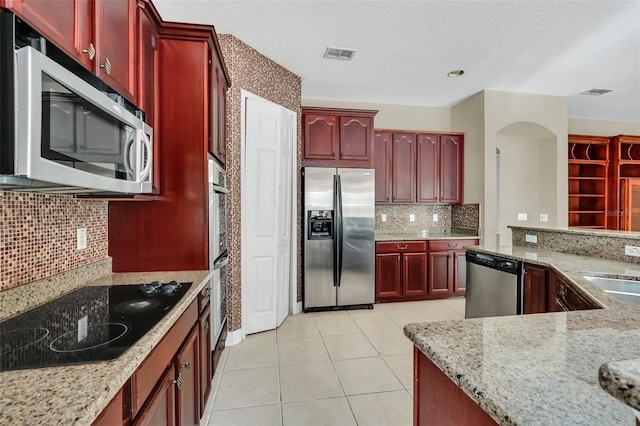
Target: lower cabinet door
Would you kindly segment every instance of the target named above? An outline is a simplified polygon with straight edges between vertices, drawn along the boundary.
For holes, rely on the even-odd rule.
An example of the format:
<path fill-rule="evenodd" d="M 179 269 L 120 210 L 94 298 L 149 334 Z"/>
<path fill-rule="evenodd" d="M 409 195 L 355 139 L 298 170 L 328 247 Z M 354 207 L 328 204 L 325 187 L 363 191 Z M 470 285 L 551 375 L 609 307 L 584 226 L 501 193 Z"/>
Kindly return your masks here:
<path fill-rule="evenodd" d="M 200 400 L 200 409 L 199 414 L 201 418 L 204 413 L 204 409 L 211 389 L 212 367 L 211 338 L 210 317 L 211 313 L 210 308 L 206 308 L 206 310 L 201 314 L 199 324 L 200 329 L 199 350 L 199 364 Z"/>
<path fill-rule="evenodd" d="M 460 251 L 454 251 L 453 254 L 454 267 L 453 290 L 453 295 L 465 295 L 466 291 L 466 250 Z"/>
<path fill-rule="evenodd" d="M 149 426 L 176 426 L 176 397 L 175 368 L 172 363 L 165 372 L 154 390 L 134 422 L 134 425 Z"/>
<path fill-rule="evenodd" d="M 401 253 L 376 254 L 376 300 L 387 298 L 402 297 L 402 292 L 401 258 Z"/>
<path fill-rule="evenodd" d="M 443 252 L 429 252 L 429 295 L 447 295 L 451 293 L 452 268 L 451 257 L 451 253 L 447 251 Z"/>
<path fill-rule="evenodd" d="M 404 295 L 409 296 L 418 296 L 427 294 L 427 253 L 403 253 L 403 275 Z"/>
<path fill-rule="evenodd" d="M 177 405 L 177 418 L 180 426 L 198 425 L 200 417 L 200 400 L 199 395 L 200 391 L 198 365 L 199 345 L 199 327 L 193 327 L 182 348 L 178 353 L 176 357 Z"/>

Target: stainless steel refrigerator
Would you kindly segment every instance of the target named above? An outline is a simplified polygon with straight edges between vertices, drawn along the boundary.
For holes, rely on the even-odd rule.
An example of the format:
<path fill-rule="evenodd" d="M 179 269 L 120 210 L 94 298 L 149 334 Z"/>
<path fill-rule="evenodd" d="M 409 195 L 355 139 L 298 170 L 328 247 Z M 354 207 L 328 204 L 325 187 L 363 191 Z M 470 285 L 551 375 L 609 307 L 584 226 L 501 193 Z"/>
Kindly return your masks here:
<path fill-rule="evenodd" d="M 375 224 L 374 169 L 304 167 L 303 172 L 304 208 L 303 245 L 304 251 L 303 288 L 303 306 L 305 311 L 327 309 L 342 307 L 372 307 L 375 296 L 375 269 L 374 232 Z"/>

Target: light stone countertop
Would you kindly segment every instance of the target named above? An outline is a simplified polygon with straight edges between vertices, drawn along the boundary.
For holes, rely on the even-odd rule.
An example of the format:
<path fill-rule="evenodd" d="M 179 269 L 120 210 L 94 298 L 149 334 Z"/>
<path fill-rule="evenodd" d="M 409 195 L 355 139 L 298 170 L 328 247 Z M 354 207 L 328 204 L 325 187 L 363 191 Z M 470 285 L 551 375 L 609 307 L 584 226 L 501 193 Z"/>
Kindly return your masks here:
<path fill-rule="evenodd" d="M 639 365 L 633 360 L 640 359 L 640 307 L 618 301 L 582 277 L 588 273 L 617 277 L 629 276 L 640 277 L 640 268 L 635 264 L 534 249 L 527 247 L 481 245 L 470 250 L 500 255 L 552 268 L 576 284 L 578 289 L 605 308 L 595 310 L 498 317 L 429 323 L 407 324 L 404 329 L 405 335 L 457 385 L 500 425 L 632 425 L 636 419 L 632 408 L 608 394 L 599 384 L 598 370 L 604 364 L 618 368 L 626 374 L 628 367 Z"/>
<path fill-rule="evenodd" d="M 450 230 L 452 231 L 436 230 L 432 231 L 426 230 L 375 230 L 375 241 L 412 241 L 435 240 L 473 239 L 478 239 L 477 232 L 475 236 L 471 234 L 472 230 L 467 233 L 464 231 Z"/>
<path fill-rule="evenodd" d="M 0 372 L 0 425 L 66 425 L 90 425 L 96 418 L 171 327 L 210 280 L 211 275 L 210 271 L 180 271 L 175 272 L 123 273 L 109 274 L 90 283 L 87 285 L 113 285 L 147 283 L 157 280 L 163 282 L 174 280 L 193 283 L 189 290 L 162 320 L 118 358 L 112 361 L 85 364 Z"/>
<path fill-rule="evenodd" d="M 613 396 L 626 403 L 635 409 L 640 411 L 640 359 L 634 359 L 636 360 L 618 361 L 611 362 L 601 366 L 599 372 L 599 380 L 602 387 Z"/>

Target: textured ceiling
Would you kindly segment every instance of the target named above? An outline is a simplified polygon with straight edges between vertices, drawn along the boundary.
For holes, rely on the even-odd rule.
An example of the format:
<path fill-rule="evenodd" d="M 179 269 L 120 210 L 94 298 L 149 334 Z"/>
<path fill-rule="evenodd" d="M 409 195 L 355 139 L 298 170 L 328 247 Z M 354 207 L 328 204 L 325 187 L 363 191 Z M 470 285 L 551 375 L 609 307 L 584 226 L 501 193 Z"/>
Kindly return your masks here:
<path fill-rule="evenodd" d="M 449 107 L 485 89 L 532 93 L 568 97 L 569 117 L 640 122 L 640 1 L 365 1 L 351 0 L 344 1 L 153 0 L 164 20 L 215 25 L 218 33 L 232 34 L 302 78 L 302 98 L 442 107 Z M 325 60 L 323 55 L 327 46 L 357 49 L 353 61 Z M 611 93 L 597 97 L 577 95 L 592 88 L 614 89 Z M 447 78 L 447 71 L 464 68 L 465 75 L 457 79 Z"/>

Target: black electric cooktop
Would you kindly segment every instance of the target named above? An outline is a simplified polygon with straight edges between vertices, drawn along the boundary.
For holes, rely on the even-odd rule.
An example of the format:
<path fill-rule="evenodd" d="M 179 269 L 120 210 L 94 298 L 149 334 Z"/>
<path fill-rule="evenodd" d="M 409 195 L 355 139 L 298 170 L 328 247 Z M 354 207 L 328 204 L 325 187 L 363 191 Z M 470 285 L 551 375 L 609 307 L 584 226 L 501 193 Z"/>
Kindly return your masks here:
<path fill-rule="evenodd" d="M 116 359 L 135 343 L 164 317 L 184 295 L 192 284 L 172 282 L 163 284 L 158 283 L 110 286 L 92 286 L 84 287 L 0 323 L 0 371 L 95 362 Z"/>

